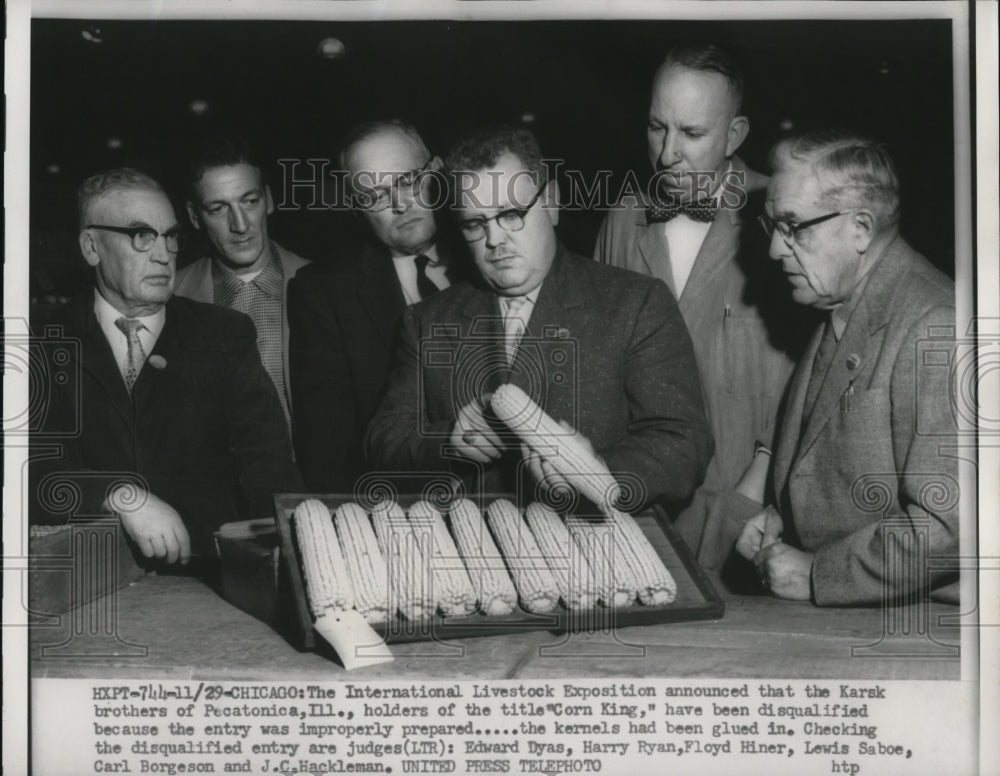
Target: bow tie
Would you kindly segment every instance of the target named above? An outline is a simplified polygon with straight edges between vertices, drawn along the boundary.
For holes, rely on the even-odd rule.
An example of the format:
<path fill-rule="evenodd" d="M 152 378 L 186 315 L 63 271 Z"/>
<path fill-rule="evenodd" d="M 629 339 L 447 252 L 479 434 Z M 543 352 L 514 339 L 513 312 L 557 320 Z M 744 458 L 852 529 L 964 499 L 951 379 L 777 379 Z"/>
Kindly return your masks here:
<path fill-rule="evenodd" d="M 694 221 L 709 223 L 713 221 L 718 210 L 718 203 L 713 197 L 702 201 L 683 204 L 668 204 L 654 199 L 646 210 L 646 216 L 647 224 L 667 222 L 683 213 Z"/>

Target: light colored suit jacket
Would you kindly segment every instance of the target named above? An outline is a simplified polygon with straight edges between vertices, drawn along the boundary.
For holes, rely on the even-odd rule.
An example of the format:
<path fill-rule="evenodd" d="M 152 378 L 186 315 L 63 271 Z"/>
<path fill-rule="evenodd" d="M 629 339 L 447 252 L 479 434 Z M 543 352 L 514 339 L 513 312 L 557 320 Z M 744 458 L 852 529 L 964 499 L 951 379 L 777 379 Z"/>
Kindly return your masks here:
<path fill-rule="evenodd" d="M 816 554 L 811 577 L 815 602 L 821 605 L 877 603 L 915 593 L 935 556 L 957 555 L 959 516 L 955 417 L 949 400 L 955 339 L 954 284 L 898 236 L 871 274 L 840 341 L 805 428 L 801 426 L 805 397 L 822 329 L 817 333 L 793 376 L 774 461 L 774 488 L 785 525 L 786 540 Z M 957 580 L 944 574 L 931 581 L 945 600 L 957 600 Z"/>
<path fill-rule="evenodd" d="M 212 259 L 209 255 L 201 258 L 179 270 L 176 279 L 175 295 L 189 298 L 210 304 L 214 303 L 212 273 L 211 274 Z M 310 262 L 289 251 L 272 241 L 278 252 L 282 267 L 284 282 L 284 291 L 282 329 L 282 355 L 287 407 L 292 408 L 291 400 L 289 358 L 289 331 L 287 301 L 287 293 L 288 283 L 302 267 L 307 266 Z"/>
<path fill-rule="evenodd" d="M 704 482 L 690 502 L 676 513 L 676 526 L 703 566 L 713 569 L 720 567 L 732 550 L 743 521 L 761 507 L 754 505 L 746 507 L 730 493 L 753 455 L 755 443 L 773 425 L 789 378 L 811 328 L 802 326 L 797 320 L 812 314 L 793 304 L 785 281 L 774 262 L 768 260 L 766 243 L 755 219 L 768 178 L 749 169 L 737 158 L 732 169 L 744 175 L 748 202 L 740 209 L 723 209 L 712 222 L 677 304 L 691 335 L 707 411 L 715 442 L 715 451 Z M 608 214 L 597 237 L 596 260 L 664 280 L 675 294 L 667 239 L 661 223 L 646 224 L 645 202 L 629 198 Z"/>

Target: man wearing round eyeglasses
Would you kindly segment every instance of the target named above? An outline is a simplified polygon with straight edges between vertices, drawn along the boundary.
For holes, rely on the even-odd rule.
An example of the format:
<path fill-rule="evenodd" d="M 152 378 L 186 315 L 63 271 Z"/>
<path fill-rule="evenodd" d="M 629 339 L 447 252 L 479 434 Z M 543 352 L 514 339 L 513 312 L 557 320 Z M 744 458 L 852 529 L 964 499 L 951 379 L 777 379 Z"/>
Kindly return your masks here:
<path fill-rule="evenodd" d="M 489 395 L 505 382 L 518 385 L 563 426 L 563 432 L 591 449 L 637 493 L 636 504 L 658 498 L 685 500 L 702 478 L 712 448 L 689 337 L 676 306 L 662 282 L 573 255 L 561 246 L 554 230 L 559 217 L 557 182 L 548 179 L 536 138 L 524 128 L 498 127 L 481 130 L 460 141 L 446 158 L 454 187 L 456 217 L 479 274 L 406 310 L 401 341 L 385 397 L 367 431 L 366 450 L 372 465 L 387 471 L 451 472 L 482 492 L 515 492 L 531 498 L 531 485 L 565 487 L 543 452 L 525 450 L 487 410 Z"/>
<path fill-rule="evenodd" d="M 395 331 L 405 308 L 449 286 L 458 269 L 455 253 L 439 228 L 435 212 L 441 190 L 436 179 L 442 160 L 431 153 L 414 127 L 399 120 L 367 122 L 350 131 L 339 155 L 352 208 L 364 231 L 360 240 L 343 240 L 329 264 L 312 266 L 298 275 L 289 286 L 290 354 L 294 406 L 296 410 L 294 437 L 297 459 L 309 488 L 321 492 L 350 491 L 366 469 L 362 452 L 363 432 L 378 406 L 389 370 Z"/>
<path fill-rule="evenodd" d="M 94 268 L 96 289 L 31 323 L 48 337 L 55 327 L 67 341 L 76 343 L 49 373 L 51 382 L 38 388 L 47 401 L 37 442 L 58 445 L 58 456 L 42 456 L 31 466 L 32 522 L 52 522 L 114 514 L 142 556 L 185 565 L 194 554 L 210 563 L 215 554 L 212 532 L 223 522 L 273 515 L 272 493 L 301 488 L 276 391 L 262 366 L 251 320 L 242 314 L 172 295 L 180 229 L 170 202 L 159 183 L 140 171 L 123 167 L 90 177 L 79 188 L 80 248 L 88 264 Z M 68 515 L 52 495 L 69 486 L 79 497 Z"/>
<path fill-rule="evenodd" d="M 957 572 L 930 573 L 934 558 L 958 555 L 958 481 L 955 418 L 950 399 L 950 376 L 955 354 L 955 300 L 953 283 L 899 237 L 898 179 L 892 160 L 881 146 L 856 135 L 827 131 L 782 141 L 771 154 L 775 173 L 768 186 L 767 211 L 761 221 L 771 240 L 770 253 L 788 278 L 796 301 L 825 312 L 825 320 L 797 367 L 777 439 L 772 483 L 777 502 L 747 521 L 736 546 L 739 553 L 754 563 L 762 584 L 778 597 L 815 601 L 819 605 L 888 604 L 932 591 L 943 600 L 957 601 Z"/>

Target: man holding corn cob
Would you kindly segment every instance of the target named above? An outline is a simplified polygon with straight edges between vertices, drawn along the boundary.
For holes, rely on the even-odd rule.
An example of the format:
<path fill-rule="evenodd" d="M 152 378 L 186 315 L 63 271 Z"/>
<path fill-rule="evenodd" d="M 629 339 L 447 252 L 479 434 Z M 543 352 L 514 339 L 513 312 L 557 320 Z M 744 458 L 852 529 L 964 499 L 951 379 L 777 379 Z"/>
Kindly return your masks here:
<path fill-rule="evenodd" d="M 772 426 L 795 359 L 803 344 L 794 338 L 806 328 L 793 322 L 803 314 L 792 305 L 781 279 L 768 261 L 758 233 L 747 234 L 745 212 L 759 207 L 767 178 L 751 170 L 735 155 L 749 132 L 749 120 L 741 112 L 743 76 L 736 60 L 714 44 L 678 47 L 670 51 L 654 78 L 647 130 L 648 153 L 654 174 L 646 202 L 630 198 L 608 213 L 597 238 L 597 260 L 660 278 L 670 286 L 691 335 L 716 448 L 704 482 L 690 502 L 676 512 L 677 527 L 704 567 L 718 570 L 730 555 L 741 523 L 760 506 L 748 502 L 737 485 L 761 433 Z M 757 463 L 766 470 L 769 453 L 761 449 Z"/>
<path fill-rule="evenodd" d="M 660 497 L 675 501 L 687 499 L 701 480 L 712 450 L 690 338 L 664 283 L 586 260 L 563 249 L 556 236 L 558 188 L 547 176 L 536 140 L 526 129 L 500 127 L 475 133 L 458 144 L 446 160 L 456 186 L 456 215 L 480 276 L 473 281 L 464 281 L 405 311 L 402 336 L 384 400 L 368 429 L 365 448 L 373 467 L 395 471 L 454 472 L 486 491 L 511 492 L 535 479 L 558 480 L 547 461 L 570 448 L 596 454 L 636 494 L 636 505 Z M 491 393 L 504 383 L 517 384 L 551 417 L 563 421 L 547 444 L 526 451 L 487 408 Z"/>

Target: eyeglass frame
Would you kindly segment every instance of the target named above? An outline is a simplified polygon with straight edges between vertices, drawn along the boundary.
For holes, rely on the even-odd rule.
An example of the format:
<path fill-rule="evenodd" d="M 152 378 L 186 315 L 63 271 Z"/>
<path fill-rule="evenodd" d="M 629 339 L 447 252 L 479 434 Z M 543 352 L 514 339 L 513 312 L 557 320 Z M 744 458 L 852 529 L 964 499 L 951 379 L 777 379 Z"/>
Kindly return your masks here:
<path fill-rule="evenodd" d="M 772 218 L 765 213 L 759 214 L 757 218 L 759 223 L 767 236 L 771 239 L 776 230 L 786 244 L 791 245 L 791 241 L 797 241 L 799 233 L 803 230 L 827 221 L 839 216 L 852 212 L 857 208 L 851 208 L 830 213 L 795 224 L 782 220 Z M 788 235 L 784 233 L 782 227 L 788 230 Z"/>
<path fill-rule="evenodd" d="M 458 221 L 458 227 L 469 242 L 476 242 L 485 238 L 487 233 L 486 226 L 490 221 L 495 221 L 501 229 L 509 233 L 519 232 L 524 229 L 526 216 L 534 206 L 548 185 L 548 181 L 544 181 L 525 208 L 507 208 L 488 218 L 482 216 Z M 515 214 L 519 218 L 520 225 L 515 228 L 511 228 L 503 225 L 499 219 Z M 477 236 L 473 237 L 468 236 L 465 224 L 469 223 L 474 222 L 481 233 Z"/>
<path fill-rule="evenodd" d="M 356 207 L 360 210 L 367 212 L 381 212 L 389 208 L 392 203 L 392 192 L 401 188 L 411 193 L 415 190 L 423 175 L 429 171 L 429 167 L 436 157 L 432 155 L 421 168 L 398 174 L 397 178 L 391 182 L 389 186 L 372 187 L 372 191 L 377 193 L 376 200 L 383 192 L 386 196 L 386 202 L 380 206 L 376 204 L 367 206 L 358 201 L 362 196 L 356 193 L 352 198 Z M 411 181 L 404 180 L 409 176 L 413 176 Z"/>
<path fill-rule="evenodd" d="M 127 235 L 134 250 L 141 253 L 147 253 L 151 251 L 158 238 L 162 236 L 167 253 L 176 254 L 180 252 L 184 236 L 183 230 L 179 227 L 172 228 L 166 232 L 161 233 L 149 226 L 126 227 L 109 225 L 88 224 L 85 229 L 98 229 L 120 234 Z M 154 235 L 147 247 L 140 247 L 136 241 L 140 233 L 150 233 Z M 167 240 L 172 237 L 176 243 L 176 248 L 172 251 Z"/>

